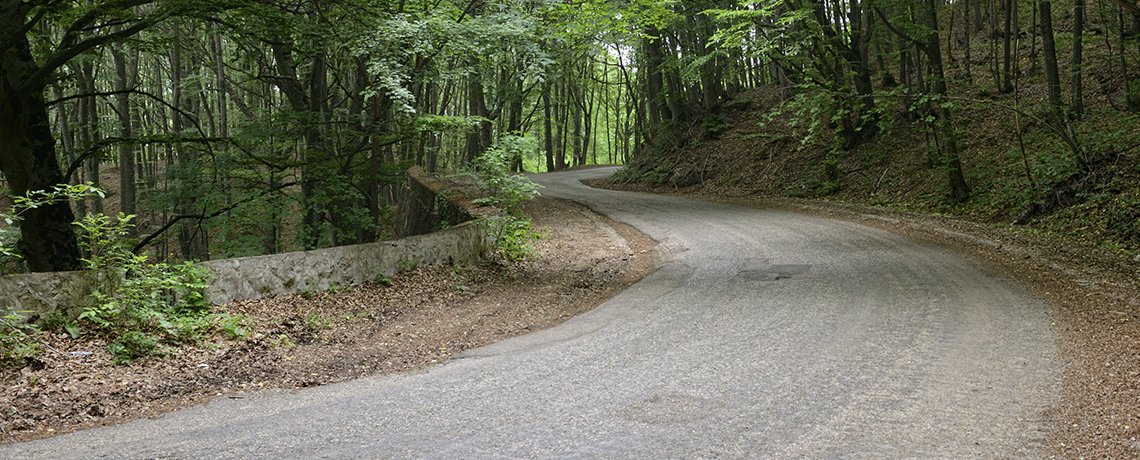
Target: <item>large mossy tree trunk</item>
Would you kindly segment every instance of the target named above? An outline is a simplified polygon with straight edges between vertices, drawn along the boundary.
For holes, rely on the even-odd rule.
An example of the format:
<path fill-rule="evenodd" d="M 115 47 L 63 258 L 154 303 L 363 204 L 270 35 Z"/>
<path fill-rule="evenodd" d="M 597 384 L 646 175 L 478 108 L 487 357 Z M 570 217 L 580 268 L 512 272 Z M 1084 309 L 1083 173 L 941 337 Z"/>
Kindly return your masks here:
<path fill-rule="evenodd" d="M 32 191 L 47 190 L 68 182 L 59 165 L 44 98 L 44 86 L 42 81 L 28 81 L 40 70 L 32 57 L 26 36 L 19 35 L 29 6 L 26 2 L 8 0 L 0 3 L 0 44 L 9 44 L 8 48 L 0 50 L 0 151 L 0 171 L 9 184 L 10 191 L 15 197 Z M 80 253 L 76 235 L 73 228 L 74 214 L 67 199 L 28 210 L 22 214 L 20 250 L 30 270 L 37 272 L 74 270 L 80 268 Z"/>

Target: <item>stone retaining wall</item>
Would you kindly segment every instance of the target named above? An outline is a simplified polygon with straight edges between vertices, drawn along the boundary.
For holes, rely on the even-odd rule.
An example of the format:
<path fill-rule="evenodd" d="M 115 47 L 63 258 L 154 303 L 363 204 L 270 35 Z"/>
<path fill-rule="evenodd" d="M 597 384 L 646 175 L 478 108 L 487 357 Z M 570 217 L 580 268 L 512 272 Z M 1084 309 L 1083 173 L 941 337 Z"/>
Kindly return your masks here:
<path fill-rule="evenodd" d="M 406 180 L 399 192 L 398 224 L 395 229 L 397 237 L 425 234 L 442 227 L 469 221 L 474 219 L 472 212 L 461 204 L 452 200 L 440 198 L 448 188 L 447 184 L 430 176 L 417 166 L 408 171 Z"/>
<path fill-rule="evenodd" d="M 208 293 L 210 300 L 219 304 L 240 300 L 296 293 L 309 289 L 326 289 L 333 285 L 354 285 L 421 265 L 474 263 L 487 256 L 492 250 L 492 244 L 483 228 L 475 222 L 466 222 L 440 231 L 393 240 L 308 251 L 202 262 L 215 276 Z M 55 311 L 66 319 L 74 319 L 94 301 L 90 294 L 94 287 L 109 281 L 105 273 L 89 271 L 34 273 L 0 277 L 0 313 L 27 312 L 27 321 L 36 323 Z M 404 231 L 415 232 L 430 231 L 431 225 L 439 223 L 439 210 L 449 214 L 449 218 L 470 219 L 470 213 L 451 202 L 440 206 L 435 202 L 441 187 L 425 175 L 410 173 L 407 187 L 415 191 L 416 200 L 409 200 L 404 212 L 413 215 L 430 213 L 435 221 L 427 220 Z M 433 209 L 414 209 L 419 204 Z"/>
<path fill-rule="evenodd" d="M 355 285 L 378 279 L 380 275 L 389 275 L 421 265 L 452 264 L 468 264 L 476 262 L 487 256 L 492 247 L 481 226 L 474 222 L 468 222 L 451 228 L 428 234 L 393 240 L 301 252 L 210 261 L 202 263 L 216 276 L 208 292 L 211 302 L 218 303 L 296 293 L 306 289 L 320 290 L 335 285 Z"/>
<path fill-rule="evenodd" d="M 38 322 L 54 311 L 67 318 L 75 318 L 87 307 L 94 305 L 94 300 L 90 294 L 95 287 L 108 281 L 105 273 L 93 271 L 34 273 L 14 275 L 0 277 L 0 312 L 7 314 L 13 312 L 30 312 L 21 314 L 25 316 L 27 322 Z"/>

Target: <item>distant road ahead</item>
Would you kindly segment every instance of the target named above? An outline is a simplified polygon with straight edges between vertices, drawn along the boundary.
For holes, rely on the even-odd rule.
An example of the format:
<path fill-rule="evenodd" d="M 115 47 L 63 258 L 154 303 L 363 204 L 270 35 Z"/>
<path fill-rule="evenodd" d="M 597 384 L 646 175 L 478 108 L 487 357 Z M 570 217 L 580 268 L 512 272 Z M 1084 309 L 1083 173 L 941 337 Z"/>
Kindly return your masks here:
<path fill-rule="evenodd" d="M 436 459 L 531 458 L 687 459 L 694 458 L 1041 458 L 1047 429 L 1042 413 L 1056 404 L 1061 378 L 1048 309 L 1000 274 L 990 273 L 949 251 L 853 223 L 791 213 L 662 196 L 589 189 L 578 180 L 608 175 L 613 168 L 535 175 L 547 197 L 571 199 L 642 230 L 673 251 L 664 268 L 603 305 L 560 326 L 471 351 L 439 367 L 419 373 L 378 377 L 294 392 L 266 392 L 179 411 L 164 417 L 28 443 L 0 446 L 0 458 L 334 458 L 427 458 Z"/>

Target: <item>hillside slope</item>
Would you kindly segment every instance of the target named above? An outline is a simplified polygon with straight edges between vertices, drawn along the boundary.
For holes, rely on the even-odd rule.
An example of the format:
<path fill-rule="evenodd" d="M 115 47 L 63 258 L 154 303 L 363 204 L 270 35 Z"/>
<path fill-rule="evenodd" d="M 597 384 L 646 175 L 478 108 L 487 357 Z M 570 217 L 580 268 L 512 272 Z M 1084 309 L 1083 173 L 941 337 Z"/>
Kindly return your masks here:
<path fill-rule="evenodd" d="M 829 143 L 833 136 L 826 127 L 813 134 L 796 112 L 803 107 L 782 106 L 777 89 L 763 88 L 738 95 L 724 110 L 725 130 L 712 136 L 700 121 L 689 124 L 685 148 L 673 151 L 649 150 L 613 180 L 630 186 L 700 195 L 805 198 L 854 203 L 945 215 L 980 223 L 1000 225 L 1020 224 L 1010 229 L 1055 236 L 1120 252 L 1122 256 L 1136 256 L 1140 250 L 1140 121 L 1134 116 L 1121 120 L 1117 111 L 1092 112 L 1078 126 L 1094 160 L 1090 172 L 1082 172 L 1068 156 L 1062 143 L 1043 126 L 1023 117 L 1020 121 L 1026 155 L 1023 163 L 1015 113 L 1002 106 L 1002 98 L 988 104 L 971 104 L 964 100 L 957 116 L 962 137 L 964 170 L 974 196 L 962 204 L 949 200 L 946 174 L 928 158 L 930 137 L 922 124 L 897 117 L 889 131 L 848 152 L 836 152 Z M 1026 177 L 1026 163 L 1032 172 L 1033 184 Z"/>

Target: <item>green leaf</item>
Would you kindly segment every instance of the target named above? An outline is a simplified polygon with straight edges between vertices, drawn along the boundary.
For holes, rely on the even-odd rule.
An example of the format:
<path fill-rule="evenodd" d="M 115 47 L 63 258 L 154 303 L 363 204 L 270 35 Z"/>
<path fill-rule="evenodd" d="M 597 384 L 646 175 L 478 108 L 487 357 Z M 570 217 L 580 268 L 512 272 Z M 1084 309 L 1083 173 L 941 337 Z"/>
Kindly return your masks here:
<path fill-rule="evenodd" d="M 64 324 L 65 329 L 72 339 L 77 339 L 80 335 L 80 331 L 79 327 L 77 323 L 73 321 L 74 322 L 69 322 Z"/>

